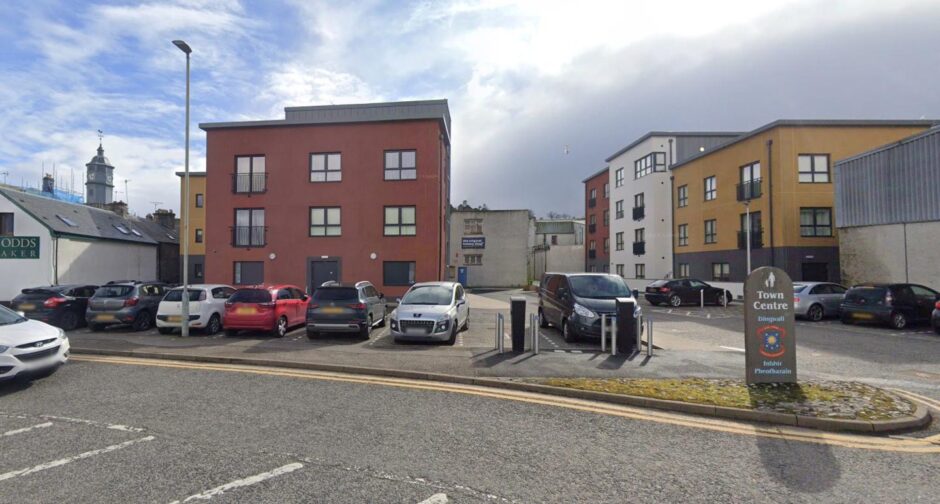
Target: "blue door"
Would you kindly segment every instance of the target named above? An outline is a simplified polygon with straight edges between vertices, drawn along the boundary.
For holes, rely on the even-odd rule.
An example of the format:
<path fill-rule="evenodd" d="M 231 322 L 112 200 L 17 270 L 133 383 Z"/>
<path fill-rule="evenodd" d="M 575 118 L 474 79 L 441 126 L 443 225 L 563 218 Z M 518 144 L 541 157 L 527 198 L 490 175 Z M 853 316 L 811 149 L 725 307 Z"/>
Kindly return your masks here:
<path fill-rule="evenodd" d="M 467 286 L 467 266 L 459 266 L 458 269 L 458 282 L 465 287 Z"/>

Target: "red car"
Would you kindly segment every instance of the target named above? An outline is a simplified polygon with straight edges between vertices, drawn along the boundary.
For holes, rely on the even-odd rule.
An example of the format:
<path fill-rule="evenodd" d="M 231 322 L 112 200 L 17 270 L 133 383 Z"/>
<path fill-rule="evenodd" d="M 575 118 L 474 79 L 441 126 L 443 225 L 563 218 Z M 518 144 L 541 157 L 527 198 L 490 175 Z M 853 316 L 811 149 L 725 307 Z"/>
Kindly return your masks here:
<path fill-rule="evenodd" d="M 223 323 L 226 335 L 233 336 L 240 330 L 255 330 L 270 331 L 276 337 L 284 337 L 291 327 L 305 324 L 309 298 L 302 289 L 292 285 L 272 285 L 237 289 L 226 302 Z"/>

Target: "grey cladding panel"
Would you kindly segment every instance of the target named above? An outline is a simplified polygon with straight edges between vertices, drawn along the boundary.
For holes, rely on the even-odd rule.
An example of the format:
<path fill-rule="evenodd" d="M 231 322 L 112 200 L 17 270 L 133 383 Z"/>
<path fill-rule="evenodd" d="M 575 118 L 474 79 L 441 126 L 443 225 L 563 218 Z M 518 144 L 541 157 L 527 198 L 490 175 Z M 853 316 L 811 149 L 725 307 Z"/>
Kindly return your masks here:
<path fill-rule="evenodd" d="M 711 135 L 707 136 L 682 136 L 676 137 L 676 158 L 673 163 L 681 162 L 693 156 L 701 153 L 702 146 L 707 151 L 719 145 L 721 145 L 738 136 L 739 135 L 730 135 L 724 136 Z"/>

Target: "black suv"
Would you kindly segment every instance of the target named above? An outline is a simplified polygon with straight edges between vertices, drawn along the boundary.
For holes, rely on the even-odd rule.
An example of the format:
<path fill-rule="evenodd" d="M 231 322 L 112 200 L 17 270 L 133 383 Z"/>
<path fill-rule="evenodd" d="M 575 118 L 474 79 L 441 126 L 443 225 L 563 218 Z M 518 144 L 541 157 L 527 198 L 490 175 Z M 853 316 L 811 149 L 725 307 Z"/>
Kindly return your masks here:
<path fill-rule="evenodd" d="M 704 296 L 705 304 L 727 305 L 732 301 L 733 295 L 727 290 L 712 286 L 702 281 L 695 279 L 658 280 L 647 286 L 644 295 L 646 300 L 654 306 L 668 302 L 669 306 L 678 307 L 684 304 L 699 304 Z"/>
<path fill-rule="evenodd" d="M 539 303 L 538 314 L 540 327 L 556 326 L 560 329 L 566 342 L 572 342 L 581 337 L 600 338 L 601 330 L 601 315 L 606 314 L 609 320 L 616 312 L 616 298 L 635 298 L 635 291 L 631 291 L 624 279 L 618 275 L 595 273 L 546 273 L 541 280 L 539 290 Z M 636 303 L 635 316 L 639 317 L 641 313 L 640 305 Z"/>
<path fill-rule="evenodd" d="M 109 325 L 122 324 L 131 324 L 134 331 L 142 331 L 153 327 L 158 307 L 166 292 L 168 286 L 159 282 L 135 282 L 109 283 L 98 288 L 94 295 L 89 301 L 86 313 L 86 320 L 91 331 L 98 331 Z"/>
<path fill-rule="evenodd" d="M 900 283 L 896 284 L 868 284 L 856 285 L 847 291 L 841 307 L 841 321 L 846 324 L 858 322 L 875 322 L 889 325 L 895 329 L 902 329 L 911 323 L 930 321 L 935 304 L 940 298 L 937 291 L 918 284 Z"/>
<path fill-rule="evenodd" d="M 372 327 L 384 327 L 387 313 L 385 298 L 370 282 L 362 281 L 350 286 L 328 281 L 315 290 L 307 308 L 306 317 L 307 337 L 314 339 L 324 332 L 355 332 L 365 339 L 369 338 Z"/>
<path fill-rule="evenodd" d="M 88 300 L 95 292 L 98 286 L 90 285 L 58 285 L 23 289 L 20 294 L 13 298 L 11 305 L 15 310 L 23 312 L 28 318 L 57 326 L 66 331 L 74 330 L 85 322 L 85 316 Z"/>

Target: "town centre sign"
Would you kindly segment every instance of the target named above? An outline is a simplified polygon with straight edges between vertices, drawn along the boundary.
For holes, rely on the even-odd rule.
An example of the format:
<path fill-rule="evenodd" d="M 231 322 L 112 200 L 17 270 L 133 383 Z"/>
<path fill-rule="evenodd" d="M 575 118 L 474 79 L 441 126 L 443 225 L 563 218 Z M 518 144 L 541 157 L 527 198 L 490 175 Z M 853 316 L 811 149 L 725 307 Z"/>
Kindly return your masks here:
<path fill-rule="evenodd" d="M 753 271 L 748 277 L 745 283 L 745 327 L 746 379 L 748 384 L 761 383 L 797 383 L 796 353 L 796 340 L 793 305 L 794 299 L 792 281 L 782 269 L 770 267 L 762 267 Z"/>

